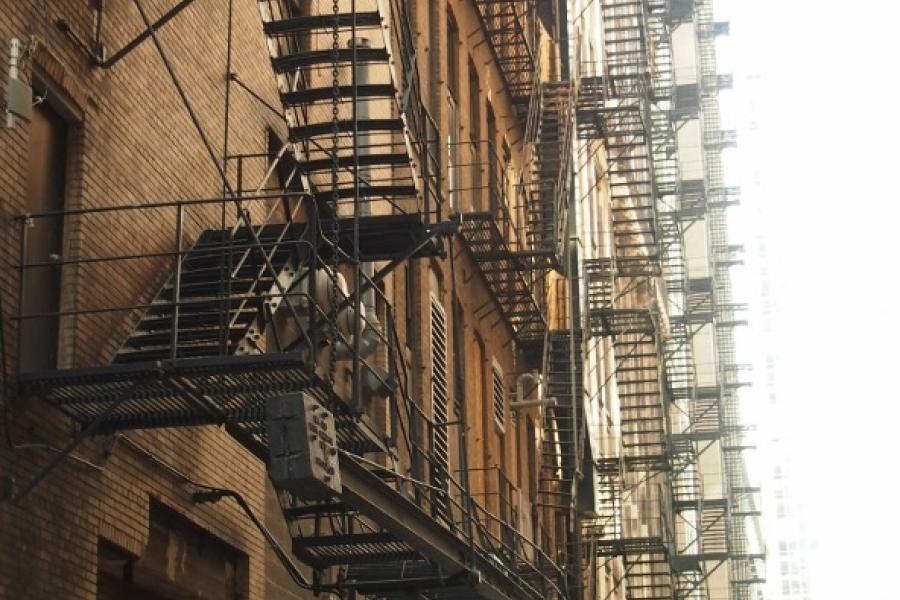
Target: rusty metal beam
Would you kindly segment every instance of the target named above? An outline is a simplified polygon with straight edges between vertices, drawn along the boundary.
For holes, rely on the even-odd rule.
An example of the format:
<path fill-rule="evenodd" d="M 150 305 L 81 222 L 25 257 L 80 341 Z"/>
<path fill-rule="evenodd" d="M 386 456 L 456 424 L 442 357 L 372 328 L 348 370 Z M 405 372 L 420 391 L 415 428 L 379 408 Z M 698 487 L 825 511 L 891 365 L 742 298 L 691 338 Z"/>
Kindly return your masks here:
<path fill-rule="evenodd" d="M 485 600 L 508 600 L 509 596 L 481 576 L 480 572 L 470 567 L 469 556 L 472 550 L 466 543 L 351 457 L 341 454 L 340 459 L 340 471 L 343 490 L 341 497 L 344 502 L 381 526 L 440 567 L 448 578 L 469 575 L 472 588 Z M 502 573 L 489 572 L 493 581 L 502 580 Z M 484 571 L 496 571 L 495 567 L 483 564 Z"/>

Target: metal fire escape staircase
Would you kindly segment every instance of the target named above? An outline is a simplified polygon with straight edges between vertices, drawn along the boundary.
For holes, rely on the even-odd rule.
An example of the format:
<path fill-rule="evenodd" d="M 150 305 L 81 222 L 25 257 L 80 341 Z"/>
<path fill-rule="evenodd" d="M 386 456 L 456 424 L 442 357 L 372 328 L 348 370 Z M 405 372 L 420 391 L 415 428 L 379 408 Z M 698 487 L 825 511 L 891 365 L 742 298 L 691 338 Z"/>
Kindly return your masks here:
<path fill-rule="evenodd" d="M 729 557 L 728 526 L 729 498 L 711 498 L 704 494 L 700 463 L 700 455 L 712 448 L 719 448 L 715 443 L 722 437 L 720 400 L 721 396 L 717 388 L 699 388 L 696 384 L 696 376 L 690 336 L 684 323 L 672 324 L 672 337 L 666 341 L 665 357 L 667 388 L 672 399 L 670 420 L 672 429 L 670 437 L 672 502 L 675 542 L 672 557 L 672 564 L 676 585 L 676 599 L 709 598 L 707 581 L 710 574 L 721 567 Z"/>
<path fill-rule="evenodd" d="M 756 448 L 746 441 L 745 434 L 751 429 L 743 424 L 739 411 L 739 399 L 733 392 L 726 395 L 723 405 L 723 466 L 731 507 L 728 523 L 729 535 L 733 545 L 730 578 L 733 598 L 752 598 L 752 588 L 765 582 L 765 553 L 763 548 L 751 545 L 748 530 L 754 527 L 760 514 L 761 502 L 761 489 L 751 481 L 747 471 L 746 454 Z"/>
<path fill-rule="evenodd" d="M 539 481 L 539 504 L 568 514 L 574 502 L 574 487 L 581 431 L 585 423 L 580 416 L 583 410 L 583 365 L 581 359 L 581 333 L 561 330 L 549 332 L 547 383 L 546 396 L 555 400 L 544 409 L 541 466 Z"/>
<path fill-rule="evenodd" d="M 733 327 L 745 323 L 738 314 L 744 307 L 733 303 L 731 289 L 729 267 L 741 264 L 741 247 L 730 243 L 727 224 L 727 208 L 738 201 L 739 189 L 725 187 L 721 151 L 736 144 L 736 132 L 722 129 L 719 115 L 717 91 L 731 86 L 731 76 L 719 75 L 716 60 L 716 36 L 728 32 L 728 24 L 714 21 L 712 1 L 695 0 L 699 97 L 699 111 L 690 110 L 701 119 L 707 202 L 705 217 L 711 257 L 711 271 L 713 278 L 712 300 L 716 318 L 715 341 L 721 399 L 720 405 L 723 437 L 721 443 L 723 467 L 729 504 L 728 533 L 731 550 L 729 565 L 730 598 L 740 600 L 750 600 L 765 577 L 765 551 L 758 531 L 759 489 L 748 481 L 745 453 L 753 448 L 743 440 L 748 427 L 743 424 L 739 412 L 740 388 L 750 384 L 747 375 L 749 366 L 738 364 Z M 757 534 L 755 543 L 751 543 L 748 529 Z"/>
<path fill-rule="evenodd" d="M 575 111 L 577 100 L 577 90 L 571 81 L 555 81 L 541 83 L 537 103 L 540 109 L 537 117 L 534 150 L 535 155 L 532 161 L 531 188 L 526 198 L 527 206 L 526 252 L 523 258 L 546 268 L 561 269 L 568 236 L 568 212 Z"/>
<path fill-rule="evenodd" d="M 485 187 L 489 210 L 463 213 L 461 217 L 460 235 L 493 297 L 502 317 L 510 325 L 519 343 L 538 348 L 542 344 L 546 325 L 541 296 L 546 271 L 552 268 L 561 268 L 567 239 L 569 171 L 573 125 L 571 115 L 573 110 L 572 89 L 568 82 L 552 82 L 539 85 L 537 97 L 531 105 L 533 113 L 529 118 L 530 126 L 525 142 L 535 148 L 531 153 L 530 169 L 521 182 L 507 182 L 503 164 L 484 163 L 474 158 L 476 170 L 487 171 L 487 185 L 476 183 L 471 186 L 479 195 Z M 496 160 L 490 147 L 476 151 L 490 161 Z"/>
<path fill-rule="evenodd" d="M 535 86 L 539 79 L 539 48 L 536 36 L 537 30 L 535 0 L 476 0 L 476 4 L 485 34 L 506 84 L 506 91 L 523 121 L 528 112 Z"/>
<path fill-rule="evenodd" d="M 631 0 L 609 0 L 601 3 L 604 36 L 605 64 L 605 93 L 603 114 L 603 128 L 607 157 L 607 176 L 611 195 L 614 247 L 616 256 L 644 256 L 654 258 L 658 252 L 656 184 L 654 180 L 651 115 L 652 88 L 645 3 Z"/>
<path fill-rule="evenodd" d="M 138 323 L 107 365 L 21 374 L 19 382 L 22 392 L 41 394 L 84 426 L 83 435 L 147 428 L 222 425 L 259 458 L 268 462 L 273 399 L 289 413 L 307 400 L 334 419 L 334 450 L 343 487 L 314 500 L 286 487 L 278 493 L 294 539 L 294 553 L 321 574 L 339 568 L 341 588 L 387 599 L 410 593 L 430 598 L 558 598 L 560 588 L 532 562 L 553 562 L 532 550 L 528 560 L 519 540 L 510 557 L 499 558 L 496 543 L 472 512 L 464 494 L 455 509 L 471 525 L 467 532 L 452 515 L 434 513 L 450 493 L 411 487 L 406 478 L 363 457 L 374 451 L 390 466 L 396 441 L 378 430 L 354 407 L 358 399 L 340 392 L 334 385 L 334 361 L 321 365 L 321 348 L 340 344 L 336 316 L 316 306 L 316 282 L 320 273 L 337 286 L 337 265 L 402 260 L 441 252 L 433 236 L 453 230 L 441 222 L 435 182 L 440 181 L 436 130 L 419 102 L 412 40 L 402 3 L 356 2 L 356 12 L 300 12 L 292 2 L 260 3 L 268 43 L 290 131 L 294 169 L 282 196 L 260 208 L 242 203 L 242 190 L 220 202 L 222 209 L 236 207 L 234 226 L 201 228 L 189 245 L 184 203 L 171 203 L 176 215 L 175 271 L 149 304 L 139 307 Z M 384 373 L 363 361 L 360 367 L 378 376 L 401 424 L 430 426 L 415 418 L 399 377 L 395 333 L 387 330 L 381 338 L 388 349 L 388 370 Z M 291 339 L 279 339 L 278 315 L 284 315 L 296 325 Z M 332 302 L 351 302 L 334 292 Z M 94 214 L 89 210 L 78 213 L 81 220 Z M 115 259 L 133 260 L 128 253 Z"/>
<path fill-rule="evenodd" d="M 620 458 L 600 458 L 595 463 L 598 485 L 599 512 L 597 518 L 584 525 L 583 537 L 599 557 L 607 561 L 621 559 L 623 563 L 623 585 L 626 597 L 641 600 L 672 600 L 675 583 L 670 562 L 671 556 L 672 530 L 666 515 L 666 506 L 670 500 L 660 497 L 652 497 L 639 501 L 641 508 L 633 517 L 630 502 L 635 488 L 626 484 L 630 479 L 623 470 L 623 464 Z M 637 489 L 648 490 L 653 486 L 641 486 Z"/>
<path fill-rule="evenodd" d="M 619 259 L 600 258 L 583 261 L 590 333 L 593 337 L 611 337 L 614 356 L 616 389 L 620 404 L 621 424 L 622 457 L 629 469 L 665 470 L 667 458 L 666 439 L 666 411 L 662 386 L 662 357 L 656 316 L 651 308 L 629 307 L 619 308 L 616 304 L 623 301 L 617 294 L 616 281 L 647 280 L 645 276 L 636 278 L 635 274 L 643 274 L 643 261 L 637 263 L 637 271 L 630 271 L 631 258 Z"/>

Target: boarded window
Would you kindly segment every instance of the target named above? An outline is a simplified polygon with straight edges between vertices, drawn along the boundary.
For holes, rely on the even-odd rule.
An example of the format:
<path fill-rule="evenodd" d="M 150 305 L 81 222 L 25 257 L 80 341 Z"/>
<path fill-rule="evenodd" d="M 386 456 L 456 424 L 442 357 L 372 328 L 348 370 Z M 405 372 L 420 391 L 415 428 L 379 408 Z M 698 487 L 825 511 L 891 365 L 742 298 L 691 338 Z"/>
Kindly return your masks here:
<path fill-rule="evenodd" d="M 454 379 L 454 407 L 456 415 L 462 415 L 462 408 L 465 402 L 465 384 L 466 374 L 465 347 L 463 313 L 463 309 L 458 297 L 454 297 L 453 306 L 453 357 Z"/>
<path fill-rule="evenodd" d="M 98 548 L 98 600 L 165 600 L 185 598 L 219 598 L 225 600 L 243 598 L 246 584 L 246 556 L 198 527 L 182 516 L 154 502 L 150 511 L 150 535 L 146 549 L 141 557 L 133 558 L 102 541 Z"/>
<path fill-rule="evenodd" d="M 442 490 L 447 490 L 449 465 L 448 412 L 449 403 L 447 323 L 446 314 L 439 300 L 432 294 L 430 305 L 430 322 L 431 358 L 432 376 L 431 381 L 432 403 L 432 417 L 434 424 L 432 440 L 433 461 L 432 468 L 432 481 L 434 486 Z M 447 511 L 446 494 L 438 494 L 435 503 L 436 511 Z"/>
<path fill-rule="evenodd" d="M 500 431 L 505 433 L 506 426 L 505 413 L 505 392 L 503 380 L 503 374 L 498 364 L 495 363 L 492 369 L 492 390 L 493 412 L 494 420 L 496 425 Z"/>

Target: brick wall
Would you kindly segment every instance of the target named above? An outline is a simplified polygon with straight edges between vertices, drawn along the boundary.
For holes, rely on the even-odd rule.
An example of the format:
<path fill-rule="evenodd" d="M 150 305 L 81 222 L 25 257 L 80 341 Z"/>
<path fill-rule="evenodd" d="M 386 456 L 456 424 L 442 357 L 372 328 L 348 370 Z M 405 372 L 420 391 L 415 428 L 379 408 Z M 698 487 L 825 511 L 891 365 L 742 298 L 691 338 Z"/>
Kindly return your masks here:
<path fill-rule="evenodd" d="M 248 520 L 230 500 L 196 507 L 191 500 L 192 487 L 139 449 L 144 448 L 191 479 L 240 491 L 287 546 L 290 541 L 263 465 L 219 428 L 206 428 L 129 432 L 130 442 L 101 437 L 84 444 L 75 454 L 100 468 L 69 459 L 17 507 L 4 503 L 0 512 L 0 598 L 95 598 L 98 538 L 139 557 L 147 544 L 150 499 L 176 511 L 248 557 L 246 592 L 249 598 L 302 598 Z M 15 4 L 0 26 L 0 61 L 6 64 L 9 38 L 36 35 L 41 43 L 22 75 L 45 87 L 71 118 L 67 207 L 94 207 L 140 202 L 219 196 L 220 179 L 179 100 L 152 42 L 148 40 L 110 70 L 97 69 L 52 23 L 63 16 L 82 39 L 89 39 L 93 24 L 89 0 L 78 0 L 68 5 L 27 0 Z M 507 434 L 499 437 L 490 420 L 490 382 L 491 363 L 495 360 L 502 366 L 508 398 L 515 392 L 515 344 L 474 264 L 458 242 L 454 248 L 456 291 L 462 305 L 467 368 L 474 362 L 476 337 L 486 345 L 481 379 L 466 377 L 468 456 L 471 468 L 491 467 L 499 461 L 501 443 L 506 444 L 504 471 L 519 487 L 516 464 L 524 460 L 524 417 L 515 426 L 507 414 Z M 217 155 L 223 154 L 227 1 L 197 0 L 159 33 L 161 40 Z M 173 209 L 74 219 L 66 224 L 65 251 L 68 256 L 94 256 L 120 252 L 149 253 L 173 250 Z M 399 316 L 413 311 L 413 330 L 408 333 L 401 317 L 400 336 L 413 335 L 406 356 L 413 369 L 412 394 L 430 412 L 428 319 L 429 269 L 442 281 L 442 299 L 452 331 L 451 260 L 413 262 L 410 282 L 400 272 L 385 284 Z M 82 269 L 67 276 L 63 305 L 71 308 L 147 302 L 169 274 L 171 259 L 159 258 Z M 74 433 L 73 425 L 39 398 L 3 398 L 12 420 L 11 437 L 21 449 L 0 448 L 0 472 L 25 483 L 54 453 L 43 445 L 62 446 Z M 521 168 L 521 132 L 517 131 L 501 76 L 483 39 L 473 3 L 451 2 L 461 35 L 461 96 L 474 92 L 493 105 L 500 131 L 511 143 L 514 163 Z M 64 320 L 62 357 L 66 366 L 104 364 L 133 327 L 139 311 Z M 447 138 L 445 45 L 446 3 L 414 2 L 419 45 L 428 57 L 419 61 L 429 106 Z M 22 213 L 28 138 L 27 125 L 0 131 L 0 224 L 4 250 L 12 257 L 20 236 L 12 216 Z M 270 104 L 279 104 L 254 3 L 234 2 L 234 72 Z M 229 145 L 230 152 L 266 152 L 266 129 L 285 135 L 281 121 L 242 90 L 232 86 Z M 102 39 L 108 52 L 117 50 L 142 29 L 139 13 L 131 2 L 105 2 Z M 16 271 L 0 269 L 8 347 L 14 338 Z M 186 219 L 188 236 L 218 224 L 219 207 L 192 210 Z M 481 90 L 467 90 L 467 57 L 479 67 Z M 163 0 L 145 0 L 152 19 L 172 5 Z M 451 430 L 451 470 L 458 469 L 456 431 Z M 471 477 L 474 493 L 490 487 L 481 476 Z M 460 122 L 468 123 L 468 102 L 460 102 Z M 262 163 L 244 175 L 250 179 L 262 177 Z M 407 306 L 405 287 L 413 286 L 412 306 Z"/>
<path fill-rule="evenodd" d="M 11 4 L 0 25 L 1 59 L 7 65 L 10 37 L 28 41 L 33 33 L 40 43 L 22 72 L 70 122 L 66 205 L 70 208 L 216 196 L 222 192 L 219 177 L 189 120 L 153 46 L 149 39 L 109 71 L 94 67 L 52 23 L 64 17 L 81 38 L 89 39 L 92 26 L 91 4 L 86 0 L 69 3 L 19 2 Z M 140 557 L 148 539 L 148 514 L 151 498 L 177 511 L 247 557 L 247 576 L 241 592 L 250 598 L 294 598 L 303 596 L 284 577 L 255 528 L 231 500 L 196 507 L 191 500 L 193 488 L 125 442 L 103 437 L 83 444 L 74 454 L 99 467 L 68 459 L 19 505 L 3 504 L 0 514 L 0 598 L 95 598 L 98 540 L 102 538 L 132 555 Z M 160 32 L 160 38 L 218 157 L 223 153 L 227 1 L 197 0 Z M 239 490 L 289 545 L 286 528 L 267 482 L 264 465 L 218 428 L 130 432 L 127 437 L 196 481 Z M 73 425 L 39 398 L 3 398 L 11 420 L 9 435 L 16 449 L 4 442 L 0 451 L 0 472 L 24 485 L 55 453 L 46 446 L 62 447 L 74 433 Z M 174 244 L 172 214 L 138 212 L 66 223 L 65 251 L 68 256 L 92 256 L 123 252 L 171 251 Z M 16 273 L 7 265 L 14 259 L 20 232 L 11 218 L 23 211 L 28 125 L 0 131 L 0 227 L 6 260 L 0 273 L 9 370 L 14 368 L 15 301 Z M 150 299 L 169 271 L 168 260 L 126 262 L 67 275 L 64 308 L 134 303 Z M 118 314 L 64 321 L 62 362 L 70 364 L 103 364 L 128 333 L 136 315 Z M 278 103 L 255 3 L 234 2 L 234 72 L 268 102 Z M 283 129 L 278 119 L 240 89 L 232 87 L 229 144 L 232 153 L 266 151 L 266 128 Z M 116 50 L 142 29 L 139 13 L 131 2 L 105 2 L 102 39 L 109 52 Z M 218 219 L 218 207 L 213 211 L 194 211 L 187 220 L 189 237 Z M 147 10 L 154 19 L 172 3 L 147 0 Z"/>

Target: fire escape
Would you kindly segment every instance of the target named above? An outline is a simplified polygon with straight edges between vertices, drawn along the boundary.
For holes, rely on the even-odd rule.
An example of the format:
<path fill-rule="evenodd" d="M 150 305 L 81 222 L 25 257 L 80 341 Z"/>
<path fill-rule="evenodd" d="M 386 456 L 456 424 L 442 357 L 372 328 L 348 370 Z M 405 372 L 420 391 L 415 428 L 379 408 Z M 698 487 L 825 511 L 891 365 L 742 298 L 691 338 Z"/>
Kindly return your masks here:
<path fill-rule="evenodd" d="M 622 561 L 624 593 L 634 599 L 672 599 L 678 582 L 671 567 L 676 540 L 672 513 L 673 498 L 669 482 L 673 448 L 670 441 L 669 407 L 664 388 L 663 331 L 668 327 L 656 299 L 667 251 L 660 209 L 674 202 L 678 189 L 678 168 L 674 132 L 665 110 L 671 86 L 671 49 L 660 36 L 661 23 L 648 3 L 619 0 L 604 0 L 601 6 L 605 58 L 603 72 L 582 72 L 577 115 L 579 139 L 603 143 L 610 196 L 609 256 L 586 259 L 583 266 L 589 335 L 606 340 L 606 347 L 613 356 L 615 395 L 618 399 L 619 448 L 613 455 L 595 459 L 600 511 L 596 519 L 585 525 L 584 536 L 601 561 Z"/>
<path fill-rule="evenodd" d="M 462 192 L 459 234 L 493 299 L 491 309 L 512 329 L 519 354 L 519 372 L 539 371 L 546 402 L 542 410 L 541 447 L 537 504 L 543 524 L 563 521 L 572 532 L 577 475 L 583 442 L 581 333 L 568 316 L 549 321 L 547 291 L 566 281 L 561 278 L 568 270 L 569 205 L 572 143 L 574 134 L 575 89 L 572 81 L 541 81 L 536 5 L 531 1 L 476 1 L 488 43 L 498 63 L 523 136 L 526 163 L 518 169 L 511 166 L 502 149 L 493 148 L 493 139 L 463 144 L 459 188 Z M 579 560 L 567 545 L 544 549 L 570 566 L 569 591 L 580 585 L 572 562 Z"/>
<path fill-rule="evenodd" d="M 709 579 L 712 572 L 728 570 L 734 598 L 759 582 L 761 557 L 746 540 L 747 519 L 758 513 L 758 489 L 741 480 L 746 474 L 741 453 L 749 448 L 735 440 L 743 429 L 736 411 L 738 389 L 748 384 L 747 367 L 737 364 L 733 328 L 745 324 L 745 306 L 732 301 L 728 268 L 740 263 L 740 247 L 728 243 L 726 209 L 738 202 L 740 190 L 724 185 L 720 153 L 735 144 L 735 133 L 719 128 L 716 93 L 731 86 L 731 77 L 716 73 L 713 41 L 728 25 L 703 20 L 712 7 L 693 0 L 646 1 L 606 0 L 601 4 L 605 51 L 604 72 L 582 72 L 576 114 L 578 139 L 604 142 L 611 207 L 611 255 L 583 261 L 590 336 L 610 339 L 620 418 L 620 455 L 603 457 L 596 464 L 601 514 L 585 528 L 585 535 L 605 561 L 620 558 L 625 569 L 623 583 L 629 598 L 710 599 Z M 683 178 L 679 168 L 677 131 L 686 121 L 701 118 L 703 178 Z M 683 25 L 694 25 L 698 38 L 698 72 L 695 82 L 675 78 L 672 30 Z M 710 268 L 693 273 L 688 265 L 685 233 L 692 227 L 705 228 Z M 702 330 L 715 345 L 718 368 L 700 374 L 694 354 L 694 340 Z M 707 452 L 720 456 L 726 481 L 705 490 L 700 458 Z M 664 287 L 665 307 L 655 306 L 654 285 Z"/>
<path fill-rule="evenodd" d="M 717 73 L 715 57 L 715 37 L 728 31 L 727 23 L 713 22 L 711 2 L 686 1 L 671 5 L 668 20 L 673 27 L 690 24 L 696 32 L 697 75 L 694 82 L 678 82 L 674 89 L 671 114 L 676 126 L 699 118 L 704 179 L 681 180 L 679 201 L 664 218 L 670 231 L 704 227 L 709 263 L 702 277 L 694 276 L 687 270 L 677 245 L 671 245 L 670 261 L 663 268 L 669 290 L 669 305 L 672 333 L 667 354 L 667 375 L 675 409 L 673 420 L 680 422 L 679 432 L 673 435 L 673 461 L 689 466 L 672 470 L 675 493 L 676 530 L 685 537 L 687 552 L 677 563 L 680 597 L 716 598 L 706 582 L 711 573 L 727 565 L 732 598 L 749 597 L 751 587 L 761 582 L 763 552 L 748 542 L 747 526 L 758 514 L 758 489 L 747 484 L 743 453 L 751 448 L 741 441 L 748 428 L 740 423 L 738 390 L 749 383 L 747 366 L 738 364 L 733 328 L 744 325 L 746 306 L 732 301 L 729 268 L 741 264 L 741 247 L 729 243 L 726 210 L 739 202 L 740 189 L 725 186 L 721 151 L 736 144 L 735 132 L 720 130 L 717 93 L 731 86 L 731 77 Z M 703 328 L 710 328 L 716 358 L 715 385 L 698 385 L 696 372 L 684 366 L 692 363 L 693 339 Z M 714 451 L 723 468 L 724 481 L 713 499 L 707 496 L 689 473 L 704 452 Z"/>
<path fill-rule="evenodd" d="M 528 113 L 530 103 L 534 100 L 531 96 L 539 82 L 539 46 L 535 43 L 536 23 L 536 11 L 535 0 L 476 0 L 476 4 L 487 40 L 505 80 L 505 88 L 513 105 L 517 106 L 522 117 Z"/>
<path fill-rule="evenodd" d="M 310 586 L 317 591 L 344 590 L 386 599 L 406 595 L 429 598 L 564 598 L 565 576 L 554 560 L 516 529 L 476 504 L 466 488 L 449 475 L 445 426 L 424 414 L 409 393 L 409 367 L 403 359 L 392 306 L 377 284 L 406 259 L 441 255 L 444 237 L 459 225 L 441 216 L 439 132 L 422 103 L 406 3 L 358 0 L 352 13 L 345 4 L 298 6 L 295 2 L 272 0 L 260 3 L 264 34 L 290 135 L 287 145 L 271 155 L 236 155 L 228 158 L 223 198 L 87 208 L 59 214 L 33 214 L 20 217 L 22 249 L 33 219 L 61 219 L 88 232 L 84 253 L 63 263 L 87 281 L 121 279 L 125 300 L 115 305 L 84 306 L 52 315 L 31 314 L 20 300 L 19 323 L 42 318 L 70 319 L 109 336 L 78 343 L 70 367 L 19 374 L 21 392 L 43 396 L 82 426 L 75 443 L 89 436 L 136 429 L 220 425 L 267 465 L 293 539 L 293 554 L 316 571 Z M 531 277 L 516 254 L 479 259 L 489 282 L 517 289 L 500 307 L 522 339 L 543 338 L 546 326 L 530 289 Z M 141 219 L 154 234 L 108 256 L 92 244 L 120 219 Z M 510 54 L 498 53 L 501 66 L 509 69 L 511 90 L 535 75 Z M 20 287 L 24 291 L 30 268 L 24 253 L 19 257 Z M 389 427 L 368 416 L 373 404 L 388 414 Z M 493 17 L 505 23 L 507 2 Z M 151 245 L 165 233 L 173 243 Z M 550 123 L 555 103 L 541 120 Z M 197 501 L 218 500 L 207 493 Z M 558 218 L 566 206 L 554 205 Z M 166 278 L 148 274 L 170 271 Z M 439 313 L 432 326 L 442 327 Z"/>

